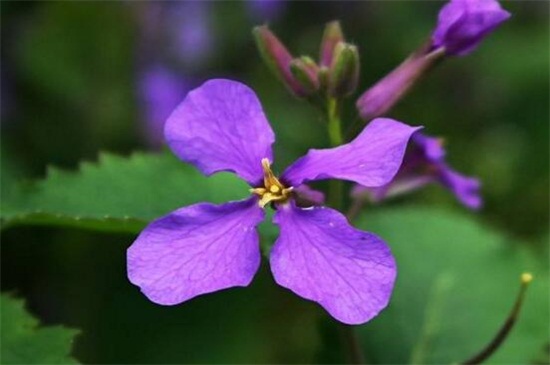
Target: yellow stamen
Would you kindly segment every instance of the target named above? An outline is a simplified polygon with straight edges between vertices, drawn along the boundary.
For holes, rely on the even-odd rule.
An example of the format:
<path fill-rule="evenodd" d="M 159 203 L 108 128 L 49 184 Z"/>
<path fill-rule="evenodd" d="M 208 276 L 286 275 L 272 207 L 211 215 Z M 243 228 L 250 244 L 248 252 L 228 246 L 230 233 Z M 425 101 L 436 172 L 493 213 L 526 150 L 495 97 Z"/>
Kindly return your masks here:
<path fill-rule="evenodd" d="M 261 187 L 257 188 L 253 188 L 249 189 L 250 192 L 257 195 L 262 196 L 266 191 L 266 189 Z"/>
<path fill-rule="evenodd" d="M 259 205 L 263 207 L 271 202 L 276 201 L 281 202 L 287 201 L 290 196 L 290 194 L 293 188 L 286 188 L 277 178 L 272 171 L 270 167 L 269 159 L 265 158 L 261 161 L 264 173 L 264 186 L 251 189 L 250 188 L 250 192 L 259 196 L 260 196 Z"/>

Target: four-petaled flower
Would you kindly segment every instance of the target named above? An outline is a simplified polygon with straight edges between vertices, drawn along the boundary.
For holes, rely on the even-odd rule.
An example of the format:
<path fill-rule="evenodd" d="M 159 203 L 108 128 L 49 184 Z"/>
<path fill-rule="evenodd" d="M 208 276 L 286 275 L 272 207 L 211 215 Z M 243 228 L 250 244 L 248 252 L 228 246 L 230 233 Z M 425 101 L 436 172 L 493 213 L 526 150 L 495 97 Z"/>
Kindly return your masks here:
<path fill-rule="evenodd" d="M 228 80 L 211 80 L 191 92 L 168 119 L 165 128 L 165 137 L 172 151 L 182 160 L 193 164 L 206 175 L 221 171 L 232 171 L 251 185 L 252 196 L 244 200 L 218 205 L 201 203 L 182 208 L 152 222 L 146 227 L 128 250 L 128 277 L 153 302 L 165 305 L 178 304 L 199 295 L 235 286 L 248 286 L 259 267 L 260 261 L 259 237 L 255 227 L 264 219 L 264 206 L 271 204 L 276 210 L 273 220 L 279 227 L 280 234 L 270 253 L 270 266 L 276 282 L 302 297 L 320 303 L 335 319 L 348 324 L 361 324 L 377 315 L 388 304 L 396 275 L 395 261 L 387 245 L 376 235 L 353 228 L 341 213 L 327 207 L 300 208 L 295 203 L 296 188 L 307 182 L 324 179 L 342 179 L 372 187 L 382 186 L 388 183 L 399 170 L 409 137 L 418 129 L 390 119 L 374 119 L 353 142 L 335 148 L 310 151 L 286 169 L 278 179 L 269 168 L 273 159 L 271 146 L 275 138 L 257 97 L 251 89 L 240 83 Z"/>
<path fill-rule="evenodd" d="M 428 136 L 417 131 L 411 138 L 410 146 L 407 151 L 400 169 L 395 178 L 386 185 L 374 188 L 357 185 L 352 189 L 352 197 L 359 198 L 367 194 L 373 202 L 379 202 L 387 198 L 399 195 L 413 191 L 432 183 L 439 183 L 452 192 L 463 205 L 471 209 L 479 209 L 483 203 L 480 194 L 480 183 L 478 179 L 462 175 L 451 168 L 445 161 L 445 152 L 442 139 Z"/>

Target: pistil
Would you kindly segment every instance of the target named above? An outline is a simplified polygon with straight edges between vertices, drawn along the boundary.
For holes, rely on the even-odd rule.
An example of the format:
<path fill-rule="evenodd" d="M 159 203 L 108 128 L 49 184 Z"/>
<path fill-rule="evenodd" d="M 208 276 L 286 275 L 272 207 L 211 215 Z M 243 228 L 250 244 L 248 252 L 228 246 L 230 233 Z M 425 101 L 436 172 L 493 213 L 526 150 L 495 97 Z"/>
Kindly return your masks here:
<path fill-rule="evenodd" d="M 261 161 L 264 173 L 264 186 L 251 189 L 250 190 L 251 193 L 258 195 L 260 199 L 258 203 L 260 207 L 264 207 L 271 202 L 283 202 L 287 201 L 290 197 L 291 192 L 293 187 L 286 188 L 277 178 L 272 171 L 270 167 L 269 159 L 265 158 Z"/>

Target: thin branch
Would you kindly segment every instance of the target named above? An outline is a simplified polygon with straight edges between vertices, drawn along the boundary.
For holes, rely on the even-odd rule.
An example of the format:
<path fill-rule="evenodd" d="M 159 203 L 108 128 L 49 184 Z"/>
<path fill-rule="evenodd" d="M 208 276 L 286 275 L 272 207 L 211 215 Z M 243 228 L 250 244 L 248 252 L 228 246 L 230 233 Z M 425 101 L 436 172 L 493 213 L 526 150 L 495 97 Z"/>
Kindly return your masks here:
<path fill-rule="evenodd" d="M 521 277 L 521 283 L 520 290 L 516 299 L 516 301 L 511 311 L 503 325 L 494 338 L 490 341 L 488 345 L 477 354 L 462 363 L 463 365 L 479 364 L 487 359 L 499 348 L 507 337 L 516 322 L 524 300 L 525 294 L 530 282 L 532 281 L 533 277 L 530 273 L 523 273 Z"/>

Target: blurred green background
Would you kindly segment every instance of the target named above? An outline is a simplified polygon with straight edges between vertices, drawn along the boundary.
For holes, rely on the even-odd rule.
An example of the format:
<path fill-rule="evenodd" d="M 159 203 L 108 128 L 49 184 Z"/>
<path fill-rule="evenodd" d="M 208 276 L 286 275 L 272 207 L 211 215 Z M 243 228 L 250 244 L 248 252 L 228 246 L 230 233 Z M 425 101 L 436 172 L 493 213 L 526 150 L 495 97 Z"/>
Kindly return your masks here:
<path fill-rule="evenodd" d="M 1 49 L 2 103 L 1 114 L 2 200 L 10 198 L 16 183 L 45 177 L 47 165 L 75 171 L 81 161 L 97 161 L 100 150 L 127 156 L 134 151 L 155 151 L 163 148 L 151 138 L 150 104 L 141 93 L 143 76 L 151 65 L 164 64 L 181 80 L 181 93 L 208 78 L 231 77 L 250 85 L 258 93 L 277 136 L 276 155 L 279 170 L 312 147 L 326 147 L 326 135 L 316 122 L 321 116 L 308 105 L 291 97 L 260 61 L 251 34 L 251 28 L 266 21 L 295 55 L 316 55 L 325 22 L 339 18 L 348 40 L 358 45 L 362 61 L 361 92 L 392 69 L 429 36 L 442 2 L 368 1 L 278 2 L 263 7 L 251 2 L 203 2 L 179 10 L 176 3 L 120 2 L 4 2 L 0 3 L 2 16 Z M 326 319 L 317 307 L 294 296 L 273 284 L 266 264 L 250 288 L 230 290 L 202 297 L 176 307 L 160 307 L 149 302 L 126 279 L 125 252 L 136 234 L 97 232 L 75 228 L 18 225 L 2 230 L 1 289 L 26 299 L 28 309 L 45 324 L 62 324 L 82 330 L 74 343 L 73 356 L 84 363 L 271 363 L 342 362 L 334 323 Z M 478 213 L 465 212 L 448 192 L 436 186 L 389 204 L 394 209 L 413 206 L 435 206 L 446 212 L 458 212 L 490 230 L 499 231 L 509 244 L 525 245 L 547 259 L 549 208 L 549 3 L 515 1 L 502 3 L 514 16 L 491 36 L 469 57 L 448 59 L 426 78 L 391 112 L 391 116 L 414 125 L 424 125 L 428 133 L 445 137 L 449 162 L 459 171 L 482 179 L 485 207 Z M 191 33 L 199 26 L 198 43 L 178 40 L 178 32 Z M 517 285 L 513 278 L 504 301 L 503 308 L 510 308 Z M 389 361 L 376 351 L 378 344 L 367 341 L 373 362 Z M 443 229 L 445 222 L 434 231 L 450 236 L 452 228 Z M 547 323 L 547 309 L 537 317 L 539 322 Z M 439 237 L 440 245 L 449 245 L 448 237 Z M 353 115 L 353 98 L 346 114 Z M 158 6 L 173 7 L 159 13 Z M 164 189 L 161 183 L 149 189 Z M 497 314 L 494 323 L 505 317 Z M 390 340 L 383 346 L 393 348 Z"/>

